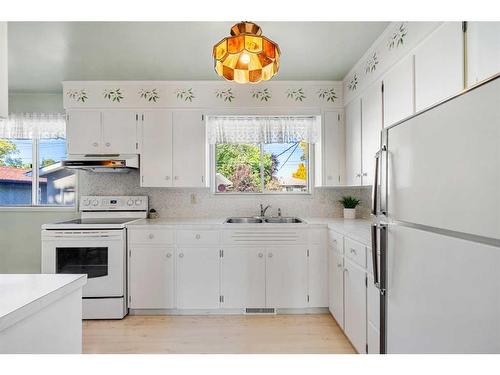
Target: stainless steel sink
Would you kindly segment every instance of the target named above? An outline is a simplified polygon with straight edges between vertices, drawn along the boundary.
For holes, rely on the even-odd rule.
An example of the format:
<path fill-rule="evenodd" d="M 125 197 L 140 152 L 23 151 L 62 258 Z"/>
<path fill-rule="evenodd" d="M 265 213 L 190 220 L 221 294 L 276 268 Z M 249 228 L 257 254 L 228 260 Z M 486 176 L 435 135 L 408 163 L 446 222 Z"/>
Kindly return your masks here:
<path fill-rule="evenodd" d="M 271 217 L 269 218 L 265 218 L 265 222 L 270 223 L 286 223 L 290 224 L 293 223 L 302 223 L 304 222 L 300 219 L 296 217 Z"/>
<path fill-rule="evenodd" d="M 259 218 L 251 217 L 230 217 L 224 222 L 227 223 L 231 223 L 248 224 L 253 223 L 257 224 L 259 223 L 263 223 L 263 220 Z"/>

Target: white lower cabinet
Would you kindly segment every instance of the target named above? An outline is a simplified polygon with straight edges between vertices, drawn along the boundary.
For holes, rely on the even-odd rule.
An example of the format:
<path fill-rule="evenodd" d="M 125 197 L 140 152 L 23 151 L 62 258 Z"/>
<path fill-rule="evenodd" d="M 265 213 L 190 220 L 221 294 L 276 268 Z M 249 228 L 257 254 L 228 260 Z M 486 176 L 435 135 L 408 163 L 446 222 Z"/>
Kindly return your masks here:
<path fill-rule="evenodd" d="M 354 263 L 349 259 L 345 258 L 344 274 L 344 309 L 345 313 L 344 317 L 345 327 L 344 329 L 346 334 L 355 348 L 360 353 L 366 353 L 367 336 L 366 332 L 367 328 L 366 297 L 366 271 Z"/>
<path fill-rule="evenodd" d="M 176 279 L 177 301 L 176 305 L 178 309 L 214 309 L 219 308 L 220 297 L 219 284 L 220 248 L 194 247 L 185 247 L 176 249 Z"/>
<path fill-rule="evenodd" d="M 335 247 L 329 247 L 329 276 L 328 280 L 329 296 L 329 310 L 341 328 L 344 328 L 344 256 L 335 251 Z"/>
<path fill-rule="evenodd" d="M 324 307 L 328 306 L 329 297 L 328 296 L 328 250 L 325 244 L 319 244 L 309 246 L 309 254 L 308 259 L 309 263 L 308 268 L 308 283 L 309 287 L 308 296 L 308 307 Z"/>
<path fill-rule="evenodd" d="M 137 309 L 169 309 L 174 308 L 174 293 L 175 289 L 174 278 L 174 259 L 175 249 L 170 247 L 155 247 L 147 246 L 132 246 L 130 250 L 129 265 L 129 279 L 134 281 L 130 283 L 129 292 L 129 307 Z"/>
<path fill-rule="evenodd" d="M 370 273 L 369 273 L 367 283 L 367 334 L 368 354 L 380 354 L 380 332 L 380 298 L 379 289 L 375 287 L 373 277 Z"/>
<path fill-rule="evenodd" d="M 266 303 L 268 307 L 277 308 L 303 308 L 307 307 L 307 296 L 308 292 L 307 283 L 307 249 L 303 246 L 276 246 L 266 250 Z"/>
<path fill-rule="evenodd" d="M 221 293 L 223 297 L 222 307 L 230 309 L 257 308 L 262 308 L 266 306 L 265 285 L 266 279 L 265 250 L 258 247 L 231 247 L 223 249 L 223 254 L 221 266 Z"/>
<path fill-rule="evenodd" d="M 367 327 L 367 354 L 380 354 L 380 336 L 379 331 L 375 328 L 371 322 L 368 322 Z"/>

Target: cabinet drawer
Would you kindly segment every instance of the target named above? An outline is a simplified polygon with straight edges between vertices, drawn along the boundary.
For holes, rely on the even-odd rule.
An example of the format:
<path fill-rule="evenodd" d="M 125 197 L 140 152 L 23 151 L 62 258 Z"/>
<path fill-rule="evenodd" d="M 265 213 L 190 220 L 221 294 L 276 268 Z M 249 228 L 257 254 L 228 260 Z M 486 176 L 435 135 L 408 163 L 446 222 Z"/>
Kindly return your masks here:
<path fill-rule="evenodd" d="M 215 230 L 178 230 L 177 233 L 177 245 L 218 245 L 220 241 L 220 236 L 219 231 Z"/>
<path fill-rule="evenodd" d="M 336 251 L 341 254 L 345 253 L 344 252 L 344 239 L 343 235 L 332 230 L 328 230 L 328 237 L 329 245 L 333 247 L 335 251 Z"/>
<path fill-rule="evenodd" d="M 133 243 L 147 244 L 168 245 L 172 245 L 174 242 L 174 231 L 166 229 L 153 229 L 149 230 L 130 230 L 130 242 Z"/>
<path fill-rule="evenodd" d="M 366 247 L 362 244 L 350 239 L 351 238 L 345 238 L 345 252 L 346 256 L 359 265 L 364 268 L 366 268 Z"/>

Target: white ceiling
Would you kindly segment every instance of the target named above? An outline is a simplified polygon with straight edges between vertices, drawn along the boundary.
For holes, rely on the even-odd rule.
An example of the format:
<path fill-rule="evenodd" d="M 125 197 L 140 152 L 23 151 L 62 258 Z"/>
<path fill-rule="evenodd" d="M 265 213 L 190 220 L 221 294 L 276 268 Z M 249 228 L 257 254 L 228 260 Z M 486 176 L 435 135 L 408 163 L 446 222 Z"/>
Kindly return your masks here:
<path fill-rule="evenodd" d="M 11 92 L 60 92 L 62 80 L 216 80 L 211 53 L 213 44 L 229 34 L 230 27 L 237 22 L 9 22 L 9 88 Z M 282 52 L 280 71 L 275 79 L 288 80 L 339 80 L 343 77 L 387 26 L 388 22 L 258 22 L 266 36 L 278 43 Z"/>

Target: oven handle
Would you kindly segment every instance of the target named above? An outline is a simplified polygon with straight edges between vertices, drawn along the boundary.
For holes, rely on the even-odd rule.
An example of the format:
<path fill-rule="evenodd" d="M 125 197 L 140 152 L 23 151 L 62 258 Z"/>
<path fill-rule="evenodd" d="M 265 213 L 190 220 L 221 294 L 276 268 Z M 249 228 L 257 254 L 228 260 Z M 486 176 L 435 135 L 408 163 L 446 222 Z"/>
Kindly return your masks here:
<path fill-rule="evenodd" d="M 57 233 L 53 233 L 47 236 L 47 237 L 54 238 L 63 238 L 61 239 L 70 238 L 121 238 L 123 234 L 119 233 L 111 233 L 113 234 L 103 232 L 99 233 L 99 232 L 61 232 Z"/>

